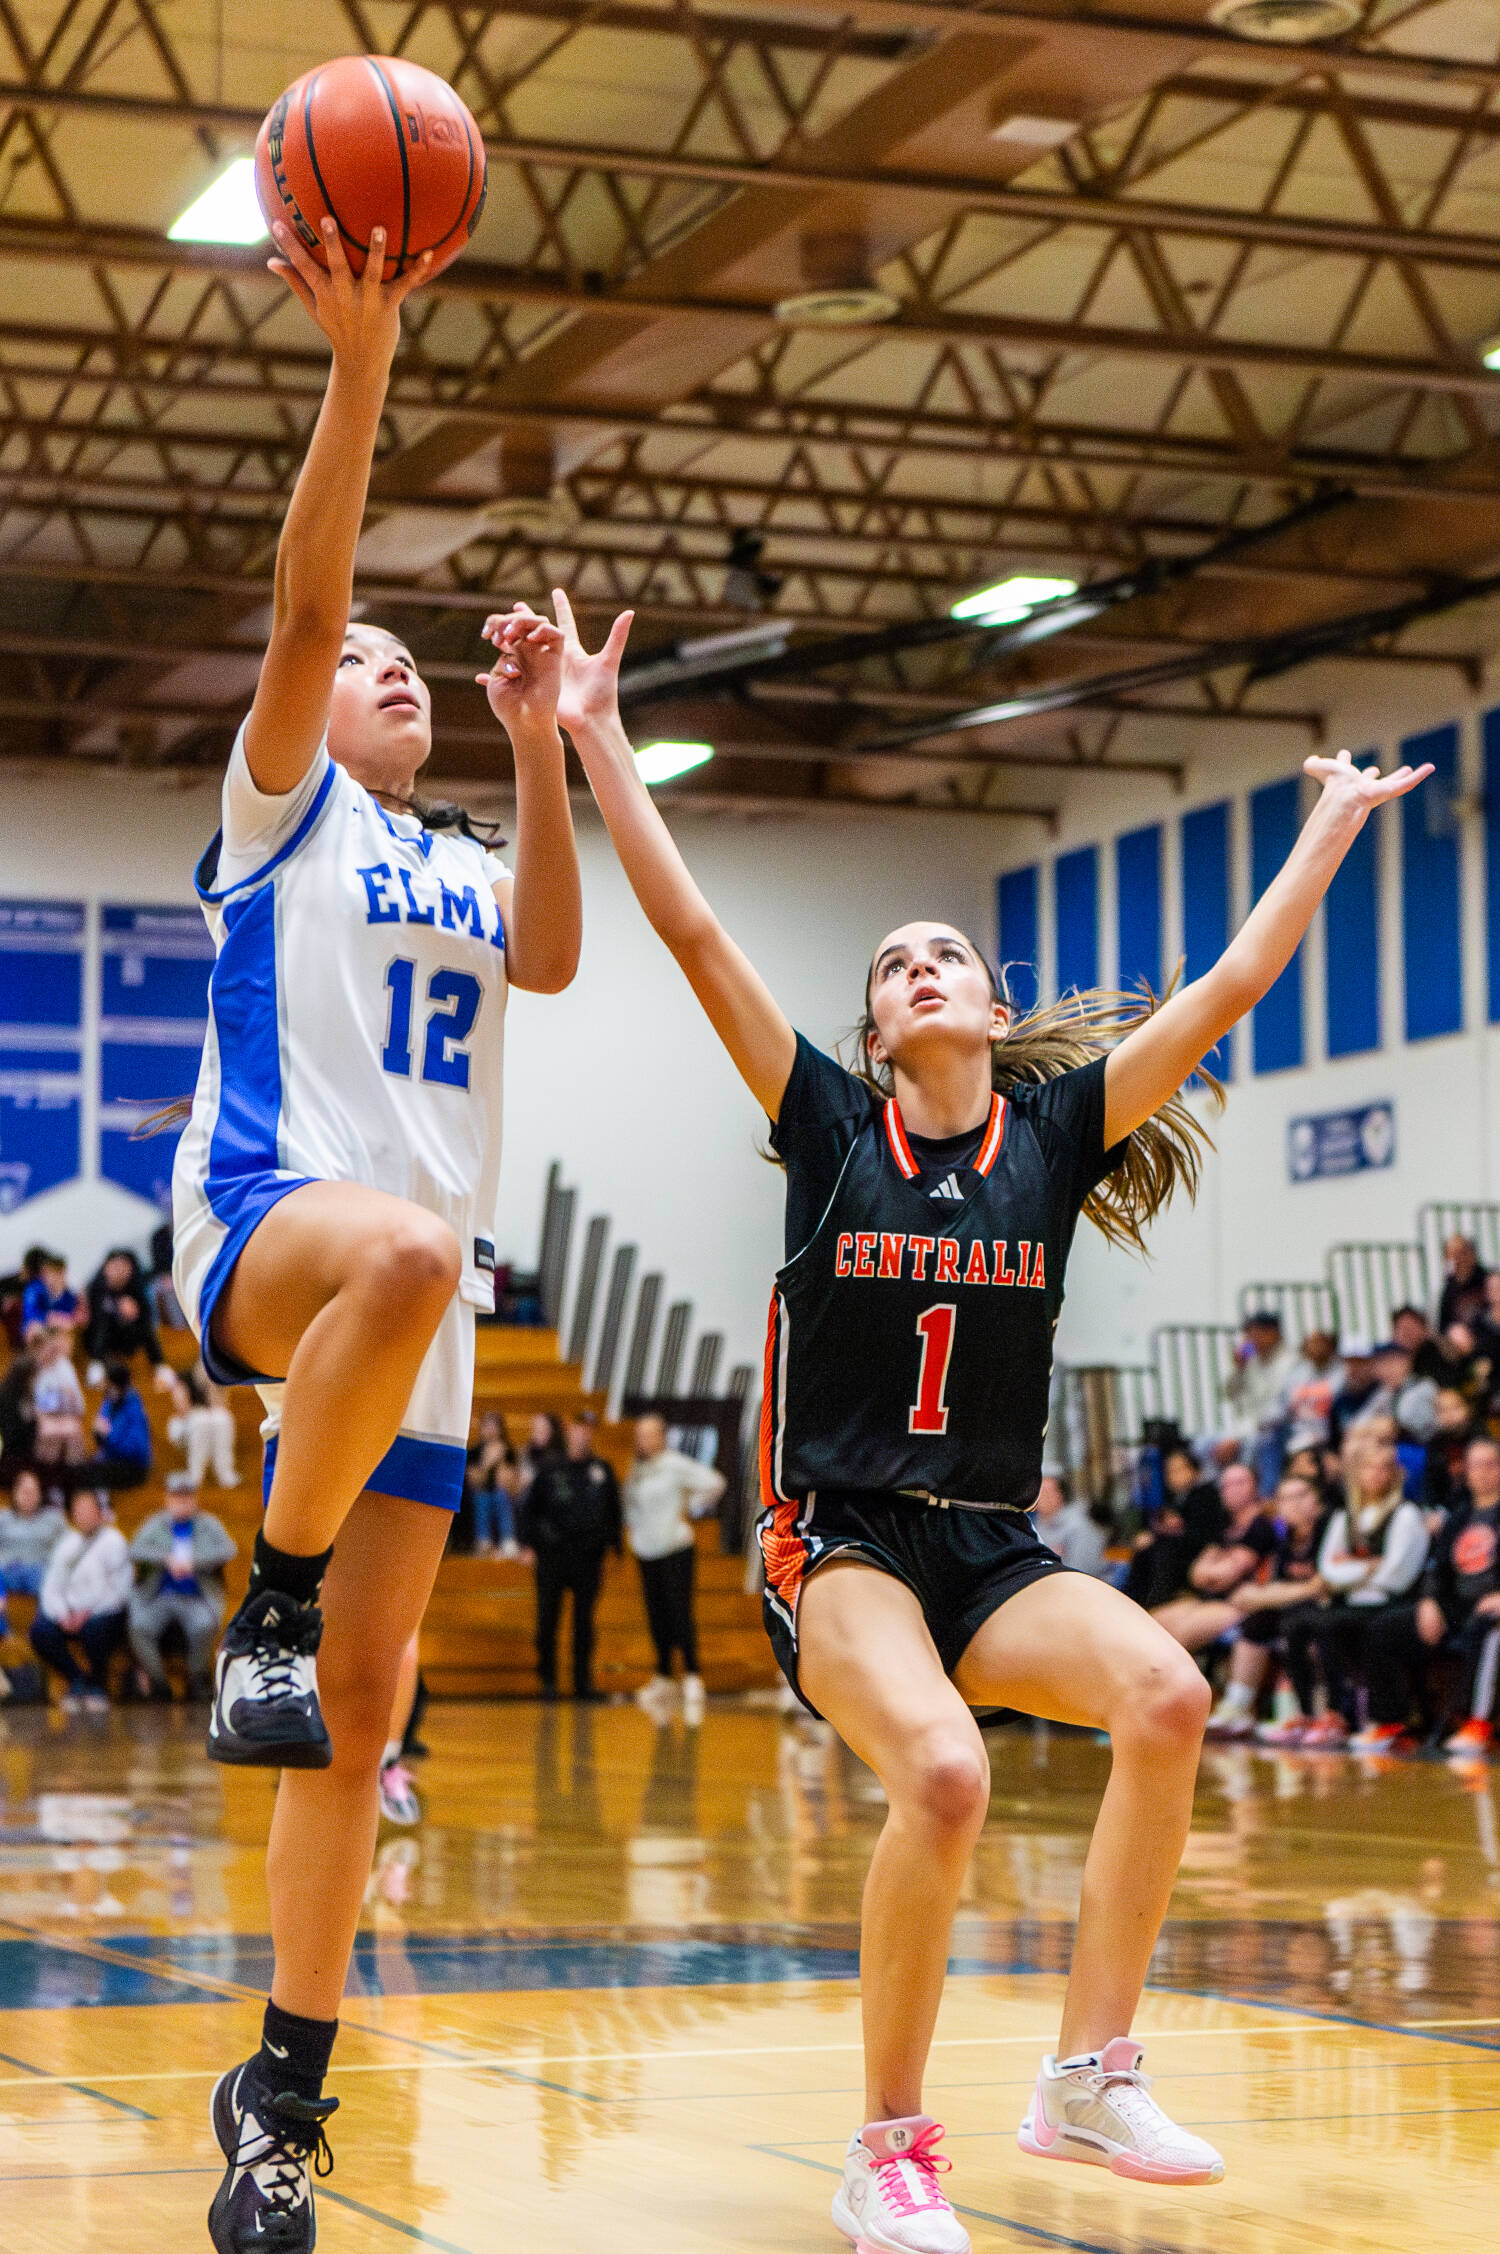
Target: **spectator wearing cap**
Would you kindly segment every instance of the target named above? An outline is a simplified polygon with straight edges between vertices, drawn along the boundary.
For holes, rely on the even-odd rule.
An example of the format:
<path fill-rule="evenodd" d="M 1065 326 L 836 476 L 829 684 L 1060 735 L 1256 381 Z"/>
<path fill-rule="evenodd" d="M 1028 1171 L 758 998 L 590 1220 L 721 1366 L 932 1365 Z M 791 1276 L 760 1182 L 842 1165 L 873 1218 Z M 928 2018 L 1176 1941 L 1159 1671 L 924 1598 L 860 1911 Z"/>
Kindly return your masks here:
<path fill-rule="evenodd" d="M 1106 1533 L 1082 1499 L 1069 1499 L 1061 1478 L 1044 1475 L 1032 1510 L 1038 1538 L 1071 1569 L 1096 1577 L 1109 1578 L 1113 1569 L 1105 1557 Z"/>
<path fill-rule="evenodd" d="M 537 1668 L 545 1698 L 557 1696 L 556 1650 L 563 1597 L 572 1593 L 573 1696 L 591 1702 L 599 1695 L 593 1680 L 594 1618 L 607 1552 L 622 1553 L 622 1511 L 619 1487 L 613 1469 L 593 1451 L 597 1419 L 584 1410 L 565 1420 L 562 1452 L 545 1452 L 521 1505 L 523 1538 L 535 1557 L 537 1616 Z"/>
<path fill-rule="evenodd" d="M 1343 1344 L 1343 1382 L 1335 1394 L 1329 1413 L 1329 1445 L 1336 1453 L 1342 1449 L 1348 1428 L 1364 1415 L 1381 1387 L 1375 1366 L 1373 1345 L 1363 1337 L 1350 1337 Z"/>
<path fill-rule="evenodd" d="M 1431 1378 L 1440 1385 L 1450 1381 L 1453 1373 L 1450 1359 L 1422 1310 L 1409 1303 L 1393 1310 L 1390 1329 L 1392 1341 L 1411 1356 L 1413 1375 L 1418 1378 Z"/>
<path fill-rule="evenodd" d="M 1253 1465 L 1262 1492 L 1272 1492 L 1279 1477 L 1286 1438 L 1285 1401 L 1294 1363 L 1284 1340 L 1281 1318 L 1271 1309 L 1252 1312 L 1244 1321 L 1242 1337 L 1235 1349 L 1235 1367 L 1223 1385 L 1223 1395 L 1232 1412 L 1232 1425 L 1215 1450 L 1221 1464 L 1242 1456 Z"/>
<path fill-rule="evenodd" d="M 1444 1243 L 1445 1278 L 1439 1300 L 1437 1329 L 1445 1335 L 1454 1324 L 1469 1326 L 1484 1313 L 1487 1270 L 1479 1260 L 1477 1248 L 1472 1238 L 1455 1232 Z"/>

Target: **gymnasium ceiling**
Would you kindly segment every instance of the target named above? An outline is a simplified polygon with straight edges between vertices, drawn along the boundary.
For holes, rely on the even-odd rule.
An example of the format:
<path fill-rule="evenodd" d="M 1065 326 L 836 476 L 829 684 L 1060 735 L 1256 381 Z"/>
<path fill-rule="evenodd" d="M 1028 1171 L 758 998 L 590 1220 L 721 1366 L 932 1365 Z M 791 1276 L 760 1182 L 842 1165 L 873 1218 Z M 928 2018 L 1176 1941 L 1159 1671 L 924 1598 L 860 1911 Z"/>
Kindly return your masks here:
<path fill-rule="evenodd" d="M 489 203 L 467 254 L 412 305 L 379 448 L 358 580 L 365 611 L 408 636 L 435 689 L 434 787 L 475 791 L 509 770 L 472 682 L 484 609 L 565 582 L 593 628 L 634 605 L 634 734 L 712 740 L 719 754 L 673 795 L 739 804 L 863 800 L 1047 812 L 1078 767 L 1176 769 L 1208 713 L 1229 755 L 1277 728 L 1311 748 L 1330 703 L 1365 675 L 1476 679 L 1498 612 L 1468 592 L 1500 569 L 1500 378 L 1482 359 L 1500 327 L 1500 11 L 1495 0 L 1376 0 L 1342 37 L 1276 47 L 1212 25 L 1207 0 L 1015 0 L 1004 8 L 921 1 L 679 0 L 0 0 L 0 744 L 11 758 L 216 768 L 253 683 L 278 525 L 321 392 L 320 339 L 263 269 L 264 251 L 169 242 L 171 221 L 252 137 L 273 95 L 312 62 L 357 49 L 413 55 L 454 82 L 489 142 Z M 945 630 L 953 601 L 1018 571 L 1079 581 L 1090 597 L 1050 639 Z M 796 326 L 774 308 L 807 290 L 863 284 L 887 293 L 890 318 L 840 330 Z M 677 645 L 777 625 L 785 632 L 685 662 Z"/>

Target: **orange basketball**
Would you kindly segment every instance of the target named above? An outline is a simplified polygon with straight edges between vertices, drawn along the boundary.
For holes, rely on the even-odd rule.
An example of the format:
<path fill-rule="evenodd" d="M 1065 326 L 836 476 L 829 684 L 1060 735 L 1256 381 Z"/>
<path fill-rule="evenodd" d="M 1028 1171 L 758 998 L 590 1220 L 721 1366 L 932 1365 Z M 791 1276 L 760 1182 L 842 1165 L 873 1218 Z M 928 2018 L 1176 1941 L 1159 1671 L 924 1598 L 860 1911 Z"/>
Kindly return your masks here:
<path fill-rule="evenodd" d="M 326 213 L 336 219 L 350 268 L 358 275 L 364 268 L 371 230 L 378 225 L 386 230 L 386 278 L 393 279 L 430 251 L 435 274 L 457 257 L 477 225 L 485 196 L 486 157 L 478 125 L 460 97 L 432 71 L 397 57 L 343 57 L 305 73 L 277 100 L 260 129 L 255 154 L 257 195 L 268 222 L 279 219 L 291 226 L 312 255 L 327 267 L 319 226 Z"/>

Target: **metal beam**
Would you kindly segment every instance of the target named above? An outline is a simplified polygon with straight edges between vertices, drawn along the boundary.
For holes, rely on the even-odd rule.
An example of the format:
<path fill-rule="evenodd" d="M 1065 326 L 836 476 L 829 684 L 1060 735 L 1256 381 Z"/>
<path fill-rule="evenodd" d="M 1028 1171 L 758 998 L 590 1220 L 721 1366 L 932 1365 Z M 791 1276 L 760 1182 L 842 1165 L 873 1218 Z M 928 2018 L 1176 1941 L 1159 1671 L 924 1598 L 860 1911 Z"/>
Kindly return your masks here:
<path fill-rule="evenodd" d="M 1500 374 L 1468 359 L 1451 363 L 1262 340 L 1056 321 L 1020 313 L 967 313 L 940 306 L 901 311 L 895 319 L 860 330 L 873 344 L 885 338 L 946 345 L 969 343 L 1018 346 L 1064 355 L 1079 353 L 1211 368 L 1343 377 L 1396 389 L 1500 400 Z M 637 294 L 629 283 L 611 291 L 544 277 L 534 271 L 462 258 L 425 287 L 436 295 L 602 316 L 630 323 L 686 315 L 706 323 L 732 325 L 745 337 L 750 325 L 776 332 L 774 305 L 764 300 Z M 259 283 L 266 278 L 263 251 L 176 242 L 149 229 L 75 224 L 0 214 L 0 257 L 25 263 L 73 264 L 208 275 Z"/>
<path fill-rule="evenodd" d="M 537 139 L 486 133 L 485 147 L 491 161 L 715 186 L 772 188 L 803 196 L 809 189 L 864 194 L 886 190 L 1040 226 L 1059 225 L 1160 230 L 1179 235 L 1374 258 L 1407 258 L 1429 264 L 1493 274 L 1496 248 L 1487 236 L 1217 207 L 1094 190 L 1019 189 L 1002 179 L 973 174 L 914 171 L 879 164 L 858 170 L 771 162 L 761 164 L 695 157 L 634 146 Z M 254 142 L 262 113 L 228 105 L 74 88 L 37 89 L 20 80 L 0 79 L 0 104 L 102 119 L 209 128 Z"/>

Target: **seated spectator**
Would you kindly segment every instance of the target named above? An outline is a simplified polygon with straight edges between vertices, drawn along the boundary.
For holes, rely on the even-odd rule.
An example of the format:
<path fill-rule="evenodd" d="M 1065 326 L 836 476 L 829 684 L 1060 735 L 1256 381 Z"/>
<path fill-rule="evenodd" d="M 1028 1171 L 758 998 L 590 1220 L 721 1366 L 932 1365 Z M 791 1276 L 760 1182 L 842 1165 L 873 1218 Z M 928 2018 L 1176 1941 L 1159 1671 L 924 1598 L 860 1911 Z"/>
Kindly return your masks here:
<path fill-rule="evenodd" d="M 1327 1441 L 1333 1400 L 1344 1382 L 1344 1369 L 1338 1355 L 1337 1341 L 1331 1333 L 1316 1331 L 1308 1333 L 1290 1370 L 1284 1400 L 1285 1446 L 1288 1453 L 1309 1446 L 1321 1446 Z"/>
<path fill-rule="evenodd" d="M 1442 1387 L 1438 1392 L 1435 1405 L 1436 1427 L 1425 1449 L 1420 1500 L 1429 1517 L 1429 1532 L 1435 1539 L 1439 1531 L 1439 1521 L 1461 1503 L 1465 1492 L 1465 1458 L 1468 1445 L 1480 1429 L 1468 1398 L 1455 1387 Z"/>
<path fill-rule="evenodd" d="M 518 1465 L 520 1489 L 524 1490 L 536 1476 L 544 1462 L 558 1460 L 565 1455 L 562 1424 L 556 1415 L 539 1411 L 531 1417 L 526 1444 L 520 1449 Z"/>
<path fill-rule="evenodd" d="M 1269 1492 L 1279 1477 L 1285 1437 L 1285 1398 L 1293 1366 L 1279 1315 L 1270 1310 L 1260 1310 L 1245 1318 L 1242 1338 L 1235 1348 L 1235 1367 L 1222 1389 L 1233 1414 L 1231 1424 L 1214 1449 L 1220 1465 L 1241 1458 L 1250 1462 L 1262 1487 Z"/>
<path fill-rule="evenodd" d="M 219 1488 L 230 1491 L 241 1484 L 236 1463 L 236 1427 L 225 1390 L 212 1385 L 200 1361 L 181 1377 L 172 1380 L 173 1412 L 167 1423 L 168 1439 L 186 1455 L 186 1469 L 169 1474 L 166 1485 L 169 1492 L 198 1492 L 211 1465 Z"/>
<path fill-rule="evenodd" d="M 1401 1437 L 1424 1445 L 1436 1428 L 1436 1401 L 1439 1388 L 1435 1379 L 1415 1376 L 1412 1355 L 1392 1339 L 1377 1346 L 1373 1358 L 1379 1388 L 1366 1405 L 1359 1422 L 1366 1422 L 1372 1415 L 1389 1414 L 1394 1418 Z"/>
<path fill-rule="evenodd" d="M 28 1467 L 15 1473 L 9 1506 L 0 1509 L 0 1610 L 6 1595 L 20 1593 L 38 1597 L 50 1554 L 66 1528 L 65 1515 L 59 1503 L 47 1501 L 38 1473 Z"/>
<path fill-rule="evenodd" d="M 682 1688 L 684 1719 L 695 1724 L 705 1711 L 705 1689 L 699 1672 L 694 1608 L 695 1546 L 692 1521 L 714 1511 L 727 1485 L 723 1474 L 668 1446 L 667 1431 L 661 1415 L 647 1414 L 635 1424 L 635 1460 L 626 1481 L 623 1500 L 627 1537 L 638 1564 L 656 1659 L 656 1673 L 636 1694 L 638 1702 L 658 1721 L 663 1720 L 673 1691 L 673 1656 L 680 1651 L 684 1670 Z"/>
<path fill-rule="evenodd" d="M 1053 1476 L 1043 1476 L 1032 1512 L 1038 1538 L 1068 1566 L 1091 1576 L 1109 1578 L 1112 1569 L 1105 1556 L 1106 1534 L 1082 1499 L 1069 1500 L 1061 1480 Z"/>
<path fill-rule="evenodd" d="M 1242 1583 L 1233 1600 L 1241 1622 L 1232 1652 L 1227 1685 L 1207 1725 L 1212 1733 L 1227 1736 L 1250 1735 L 1254 1727 L 1256 1703 L 1274 1656 L 1287 1655 L 1287 1639 L 1293 1628 L 1306 1627 L 1328 1594 L 1318 1572 L 1318 1557 L 1329 1515 L 1318 1480 L 1289 1469 L 1276 1489 L 1275 1514 L 1281 1528 L 1267 1581 Z M 1292 1683 L 1305 1718 L 1312 1714 L 1311 1671 L 1304 1640 Z M 1302 1724 L 1274 1726 L 1266 1734 L 1270 1742 L 1296 1742 Z"/>
<path fill-rule="evenodd" d="M 1202 1551 L 1221 1536 L 1227 1517 L 1218 1487 L 1205 1477 L 1191 1449 L 1181 1445 L 1169 1449 L 1163 1458 L 1162 1474 L 1165 1499 L 1147 1528 L 1137 1537 L 1124 1591 L 1147 1610 L 1156 1610 L 1187 1589 L 1190 1568 Z"/>
<path fill-rule="evenodd" d="M 1500 1673 L 1500 1443 L 1486 1434 L 1470 1440 L 1465 1465 L 1467 1508 L 1455 1512 L 1439 1536 L 1416 1611 L 1415 1632 L 1422 1646 L 1435 1650 L 1446 1643 L 1463 1660 L 1463 1722 L 1446 1741 L 1445 1752 L 1461 1755 L 1485 1755 L 1493 1743 L 1497 1677 Z M 1372 1674 L 1371 1715 L 1401 1722 L 1399 1681 L 1377 1687 Z M 1394 1634 L 1379 1656 L 1392 1662 L 1397 1675 L 1411 1663 L 1412 1645 Z"/>
<path fill-rule="evenodd" d="M 1327 1695 L 1327 1712 L 1304 1733 L 1303 1744 L 1342 1744 L 1358 1726 L 1357 1695 L 1366 1679 L 1372 1622 L 1389 1606 L 1413 1598 L 1428 1556 L 1429 1540 L 1423 1511 L 1405 1497 L 1401 1466 L 1390 1438 L 1357 1428 L 1345 1448 L 1345 1500 L 1332 1516 L 1318 1556 L 1318 1574 L 1330 1593 L 1330 1605 L 1288 1639 L 1290 1653 L 1305 1640 L 1315 1650 Z M 1362 1731 L 1352 1742 L 1362 1751 L 1385 1740 Z"/>
<path fill-rule="evenodd" d="M 34 1399 L 36 1359 L 30 1352 L 15 1353 L 0 1382 L 0 1472 L 10 1480 L 21 1467 L 32 1465 L 35 1458 L 36 1422 Z"/>
<path fill-rule="evenodd" d="M 521 1489 L 520 1466 L 507 1438 L 503 1418 L 493 1411 L 481 1415 L 477 1439 L 468 1451 L 466 1482 L 472 1518 L 474 1555 L 518 1556 L 521 1548 L 516 1531 L 516 1501 Z"/>
<path fill-rule="evenodd" d="M 142 1397 L 134 1386 L 128 1364 L 113 1361 L 106 1370 L 106 1391 L 93 1426 L 98 1448 L 83 1470 L 92 1485 L 114 1492 L 145 1484 L 152 1467 L 152 1443 L 149 1422 Z"/>
<path fill-rule="evenodd" d="M 82 1387 L 72 1359 L 72 1332 L 63 1326 L 40 1332 L 35 1344 L 35 1371 L 32 1383 L 32 1399 L 35 1416 L 35 1459 L 38 1464 L 81 1464 L 87 1453 L 83 1423 L 86 1406 Z"/>
<path fill-rule="evenodd" d="M 88 1287 L 84 1345 L 91 1362 L 87 1380 L 92 1386 L 103 1383 L 105 1363 L 118 1360 L 128 1362 L 138 1353 L 144 1353 L 156 1373 L 159 1391 L 171 1382 L 150 1308 L 145 1276 L 137 1255 L 125 1248 L 115 1248 L 107 1256 Z"/>
<path fill-rule="evenodd" d="M 1445 1278 L 1438 1305 L 1437 1330 L 1445 1334 L 1454 1324 L 1471 1325 L 1484 1314 L 1487 1271 L 1479 1260 L 1476 1245 L 1470 1237 L 1454 1233 L 1444 1243 Z"/>
<path fill-rule="evenodd" d="M 1278 1545 L 1277 1529 L 1266 1512 L 1253 1471 L 1247 1464 L 1226 1465 L 1219 1482 L 1226 1522 L 1219 1538 L 1200 1553 L 1188 1575 L 1190 1593 L 1156 1609 L 1153 1615 L 1188 1652 L 1200 1652 L 1239 1626 L 1241 1615 L 1235 1600 L 1238 1592 L 1256 1580 L 1268 1580 Z"/>
<path fill-rule="evenodd" d="M 106 1499 L 90 1488 L 79 1488 L 68 1504 L 69 1525 L 51 1552 L 31 1630 L 31 1641 L 38 1659 L 65 1678 L 65 1708 L 108 1706 L 107 1671 L 112 1654 L 124 1644 L 133 1574 L 124 1535 L 105 1516 Z"/>
<path fill-rule="evenodd" d="M 598 1696 L 593 1680 L 594 1617 L 607 1552 L 622 1553 L 622 1510 L 619 1486 L 612 1468 L 594 1452 L 595 1418 L 585 1411 L 567 1419 L 564 1455 L 545 1457 L 521 1504 L 520 1520 L 526 1545 L 535 1558 L 537 1610 L 537 1666 L 544 1698 L 557 1695 L 556 1646 L 563 1596 L 572 1592 L 573 1696 L 588 1703 Z"/>
<path fill-rule="evenodd" d="M 72 1335 L 83 1323 L 87 1309 L 68 1283 L 64 1256 L 35 1246 L 26 1256 L 24 1267 L 28 1277 L 23 1296 L 21 1319 L 24 1340 L 31 1342 L 53 1328 L 66 1332 L 71 1346 Z"/>
<path fill-rule="evenodd" d="M 1334 1395 L 1329 1414 L 1329 1443 L 1336 1452 L 1342 1449 L 1348 1427 L 1359 1420 L 1380 1389 L 1380 1380 L 1376 1371 L 1372 1346 L 1364 1339 L 1351 1338 L 1343 1341 L 1343 1382 Z"/>
<path fill-rule="evenodd" d="M 215 1640 L 226 1610 L 223 1571 L 238 1548 L 219 1518 L 198 1508 L 194 1497 L 188 1497 L 147 1517 L 130 1543 L 129 1556 L 143 1575 L 128 1599 L 128 1631 L 142 1695 L 161 1699 L 171 1695 L 162 1660 L 161 1640 L 168 1627 L 177 1626 L 185 1642 L 189 1701 L 209 1695 Z"/>
<path fill-rule="evenodd" d="M 148 1305 L 158 1329 L 181 1331 L 189 1327 L 177 1299 L 172 1277 L 174 1239 L 171 1221 L 165 1221 L 154 1231 L 150 1241 L 150 1271 L 147 1281 Z"/>
<path fill-rule="evenodd" d="M 1448 1360 L 1423 1311 L 1415 1306 L 1408 1304 L 1395 1308 L 1391 1318 L 1391 1338 L 1410 1358 L 1414 1377 L 1434 1379 L 1440 1386 L 1450 1375 Z"/>

